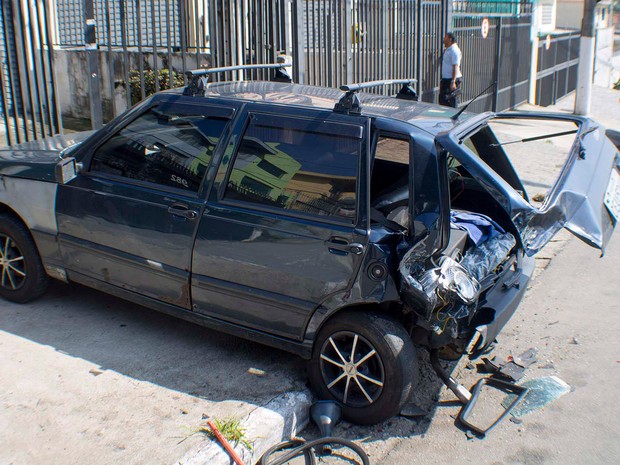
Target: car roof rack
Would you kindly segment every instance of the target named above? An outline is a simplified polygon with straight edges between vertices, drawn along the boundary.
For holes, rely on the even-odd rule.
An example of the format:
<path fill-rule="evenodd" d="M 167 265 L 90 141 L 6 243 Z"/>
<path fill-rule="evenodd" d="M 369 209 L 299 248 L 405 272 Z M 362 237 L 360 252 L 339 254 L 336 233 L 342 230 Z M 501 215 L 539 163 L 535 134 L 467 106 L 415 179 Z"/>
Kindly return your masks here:
<path fill-rule="evenodd" d="M 398 93 L 396 98 L 412 100 L 417 100 L 417 92 L 410 86 L 418 81 L 415 79 L 397 79 L 393 80 L 381 80 L 350 84 L 340 86 L 340 90 L 346 92 L 336 104 L 333 111 L 348 114 L 361 114 L 361 105 L 359 99 L 356 94 L 360 91 L 371 88 L 382 86 L 397 84 L 402 84 L 403 86 Z"/>
<path fill-rule="evenodd" d="M 292 67 L 291 63 L 282 62 L 273 64 L 262 64 L 240 65 L 224 67 L 190 70 L 185 72 L 189 82 L 183 91 L 183 95 L 197 96 L 196 95 L 204 96 L 210 75 L 226 72 L 244 70 L 267 69 L 273 69 L 277 71 L 271 81 L 292 83 L 292 79 L 284 68 Z"/>

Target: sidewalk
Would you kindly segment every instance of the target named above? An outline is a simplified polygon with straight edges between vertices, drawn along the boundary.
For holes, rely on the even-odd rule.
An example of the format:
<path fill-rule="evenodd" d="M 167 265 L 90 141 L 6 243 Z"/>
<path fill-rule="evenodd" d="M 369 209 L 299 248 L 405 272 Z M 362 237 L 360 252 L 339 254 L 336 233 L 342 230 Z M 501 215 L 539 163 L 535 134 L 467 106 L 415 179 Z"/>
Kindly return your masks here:
<path fill-rule="evenodd" d="M 592 86 L 592 93 L 591 118 L 600 123 L 607 129 L 620 131 L 620 91 L 597 86 Z M 516 109 L 520 110 L 550 112 L 555 112 L 567 114 L 572 114 L 574 109 L 575 97 L 575 92 L 559 100 L 555 105 L 544 107 L 527 104 L 523 104 Z"/>

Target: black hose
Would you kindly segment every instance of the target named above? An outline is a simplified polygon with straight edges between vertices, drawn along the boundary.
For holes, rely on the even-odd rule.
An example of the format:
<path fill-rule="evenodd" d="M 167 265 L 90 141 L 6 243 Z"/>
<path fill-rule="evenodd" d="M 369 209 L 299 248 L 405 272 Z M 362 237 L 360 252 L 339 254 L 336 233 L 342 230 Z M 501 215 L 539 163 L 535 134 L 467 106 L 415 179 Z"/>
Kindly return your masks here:
<path fill-rule="evenodd" d="M 286 463 L 299 456 L 304 455 L 306 465 L 316 465 L 316 457 L 312 448 L 319 445 L 326 444 L 340 444 L 354 451 L 361 459 L 363 465 L 371 465 L 368 456 L 360 446 L 349 440 L 341 438 L 331 437 L 327 437 L 317 439 L 312 441 L 306 442 L 302 440 L 293 440 L 281 443 L 274 446 L 265 452 L 259 461 L 259 465 L 281 465 Z M 290 451 L 271 461 L 269 459 L 273 453 L 287 449 L 293 447 Z"/>

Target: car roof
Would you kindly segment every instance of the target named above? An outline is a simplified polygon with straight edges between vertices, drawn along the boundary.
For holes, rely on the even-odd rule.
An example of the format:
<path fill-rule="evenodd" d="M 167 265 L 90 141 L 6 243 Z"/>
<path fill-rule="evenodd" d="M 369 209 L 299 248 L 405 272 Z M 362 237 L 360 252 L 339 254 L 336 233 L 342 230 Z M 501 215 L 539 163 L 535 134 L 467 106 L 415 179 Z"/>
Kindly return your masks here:
<path fill-rule="evenodd" d="M 310 108 L 333 110 L 335 105 L 345 93 L 339 89 L 297 84 L 263 81 L 240 81 L 238 82 L 219 82 L 209 83 L 206 88 L 205 97 L 231 98 L 255 102 L 292 105 Z M 439 132 L 453 128 L 455 124 L 450 118 L 456 113 L 456 109 L 422 102 L 401 99 L 362 92 L 358 92 L 358 97 L 361 103 L 362 115 L 373 117 L 382 117 L 407 122 L 434 135 Z M 459 119 L 459 123 L 474 115 L 466 112 Z M 174 89 L 173 92 L 180 92 L 180 89 Z"/>

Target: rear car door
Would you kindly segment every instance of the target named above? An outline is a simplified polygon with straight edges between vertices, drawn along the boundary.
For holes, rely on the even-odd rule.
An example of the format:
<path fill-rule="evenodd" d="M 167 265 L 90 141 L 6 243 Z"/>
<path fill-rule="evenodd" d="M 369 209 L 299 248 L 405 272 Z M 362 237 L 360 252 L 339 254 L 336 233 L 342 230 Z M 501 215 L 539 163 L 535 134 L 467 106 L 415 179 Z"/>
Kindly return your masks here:
<path fill-rule="evenodd" d="M 604 250 L 620 215 L 620 160 L 616 148 L 606 136 L 603 128 L 588 118 L 553 114 L 543 114 L 511 112 L 499 115 L 485 114 L 473 118 L 447 132 L 442 133 L 437 136 L 439 146 L 450 152 L 471 174 L 477 177 L 482 184 L 508 213 L 518 232 L 527 255 L 533 255 L 544 247 L 560 229 L 565 228 L 591 246 Z M 551 186 L 540 207 L 534 207 L 523 193 L 521 182 L 514 177 L 514 173 L 504 161 L 505 175 L 487 164 L 495 157 L 507 159 L 500 143 L 493 143 L 486 147 L 477 147 L 477 153 L 470 149 L 466 142 L 473 134 L 485 129 L 490 121 L 503 119 L 517 125 L 519 119 L 538 120 L 542 124 L 552 122 L 569 122 L 574 124 L 574 141 L 561 168 L 559 176 Z M 540 153 L 541 160 L 546 154 Z"/>
<path fill-rule="evenodd" d="M 145 111 L 113 133 L 86 155 L 84 171 L 66 185 L 59 186 L 57 201 L 57 217 L 61 250 L 70 278 L 77 280 L 97 280 L 185 308 L 190 308 L 189 281 L 192 244 L 204 204 L 200 197 L 201 188 L 213 154 L 234 112 L 233 108 L 209 105 L 194 105 L 183 98 L 175 103 L 163 102 Z"/>
<path fill-rule="evenodd" d="M 270 113 L 258 105 L 248 105 L 231 141 L 224 155 L 197 234 L 192 265 L 192 296 L 195 310 L 206 315 L 285 337 L 301 340 L 304 328 L 313 311 L 324 301 L 350 291 L 368 241 L 367 152 L 369 123 L 367 118 L 337 114 L 332 112 L 280 108 Z"/>

